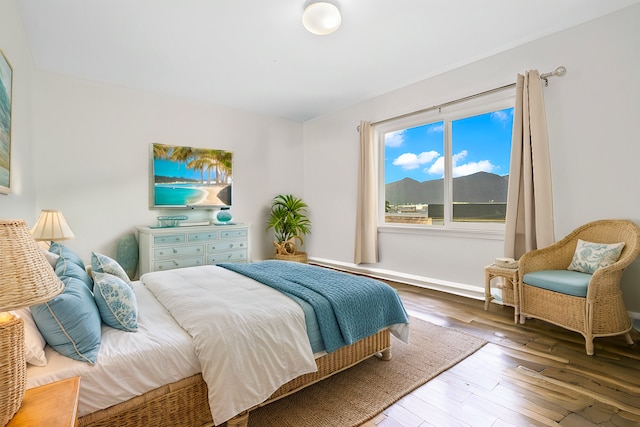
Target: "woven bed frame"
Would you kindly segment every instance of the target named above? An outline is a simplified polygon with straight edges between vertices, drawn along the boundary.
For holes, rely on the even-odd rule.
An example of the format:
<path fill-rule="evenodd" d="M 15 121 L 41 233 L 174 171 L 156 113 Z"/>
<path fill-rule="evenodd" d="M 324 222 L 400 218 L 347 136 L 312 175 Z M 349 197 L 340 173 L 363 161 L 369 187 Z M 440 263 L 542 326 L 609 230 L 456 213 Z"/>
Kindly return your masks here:
<path fill-rule="evenodd" d="M 187 426 L 213 426 L 213 422 L 208 402 L 207 387 L 201 375 L 201 373 L 158 388 L 111 407 L 84 416 L 79 419 L 78 427 L 108 427 Z M 263 406 L 278 399 L 282 398 L 356 364 L 374 355 L 384 360 L 390 360 L 391 356 L 389 329 L 385 329 L 350 345 L 316 359 L 318 371 L 300 376 L 280 387 L 269 399 L 258 406 Z M 245 412 L 227 421 L 227 427 L 247 427 L 249 412 Z"/>

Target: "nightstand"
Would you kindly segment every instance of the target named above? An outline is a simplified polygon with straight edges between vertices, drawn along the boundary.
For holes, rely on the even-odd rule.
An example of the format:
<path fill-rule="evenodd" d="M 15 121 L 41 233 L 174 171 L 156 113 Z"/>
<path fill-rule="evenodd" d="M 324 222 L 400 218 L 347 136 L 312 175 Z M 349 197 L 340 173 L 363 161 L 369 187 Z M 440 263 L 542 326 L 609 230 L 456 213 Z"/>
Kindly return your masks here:
<path fill-rule="evenodd" d="M 77 416 L 79 397 L 79 390 L 80 376 L 71 378 L 44 385 L 26 390 L 20 409 L 9 422 L 6 427 L 46 426 L 49 427 L 73 427 L 77 425 Z"/>
<path fill-rule="evenodd" d="M 496 278 L 502 278 L 504 281 L 496 286 L 502 290 L 502 304 L 514 307 L 514 320 L 517 324 L 519 320 L 519 275 L 518 268 L 510 268 L 500 267 L 495 264 L 492 264 L 485 267 L 485 304 L 484 309 L 488 310 L 490 301 L 494 299 L 491 293 L 491 281 Z"/>

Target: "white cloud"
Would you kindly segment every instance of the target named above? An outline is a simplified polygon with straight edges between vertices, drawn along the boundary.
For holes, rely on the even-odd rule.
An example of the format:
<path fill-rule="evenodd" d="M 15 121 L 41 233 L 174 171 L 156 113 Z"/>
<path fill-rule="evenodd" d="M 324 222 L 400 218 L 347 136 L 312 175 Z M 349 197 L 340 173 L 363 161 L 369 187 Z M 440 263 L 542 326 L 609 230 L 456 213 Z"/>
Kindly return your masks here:
<path fill-rule="evenodd" d="M 492 172 L 496 167 L 488 160 L 483 160 L 478 162 L 471 162 L 458 166 L 454 166 L 453 171 L 453 177 L 465 176 L 473 174 L 479 172 Z"/>
<path fill-rule="evenodd" d="M 476 162 L 470 162 L 462 164 L 457 164 L 464 160 L 468 154 L 468 151 L 464 150 L 452 156 L 453 177 L 467 176 L 479 172 L 492 172 L 497 168 L 488 160 L 483 160 Z M 444 172 L 444 157 L 440 156 L 436 160 L 433 165 L 425 170 L 428 174 L 439 176 L 443 176 Z"/>
<path fill-rule="evenodd" d="M 390 147 L 397 147 L 401 146 L 404 142 L 404 135 L 406 130 L 401 130 L 393 132 L 392 132 L 385 134 L 385 146 Z"/>
<path fill-rule="evenodd" d="M 417 155 L 413 153 L 405 153 L 396 158 L 393 162 L 393 165 L 400 166 L 404 170 L 412 170 L 417 168 L 422 165 L 430 163 L 434 159 L 440 156 L 439 152 L 433 151 L 423 152 Z"/>
<path fill-rule="evenodd" d="M 430 126 L 428 129 L 427 133 L 442 133 L 444 130 L 444 125 L 443 123 L 437 126 Z"/>
<path fill-rule="evenodd" d="M 443 176 L 444 172 L 444 157 L 440 156 L 434 163 L 432 166 L 424 170 L 430 175 Z"/>
<path fill-rule="evenodd" d="M 491 115 L 491 119 L 499 122 L 503 124 L 503 125 L 509 123 L 513 114 L 513 110 L 509 110 L 509 112 L 505 111 L 506 110 L 502 110 L 500 111 L 492 112 Z"/>

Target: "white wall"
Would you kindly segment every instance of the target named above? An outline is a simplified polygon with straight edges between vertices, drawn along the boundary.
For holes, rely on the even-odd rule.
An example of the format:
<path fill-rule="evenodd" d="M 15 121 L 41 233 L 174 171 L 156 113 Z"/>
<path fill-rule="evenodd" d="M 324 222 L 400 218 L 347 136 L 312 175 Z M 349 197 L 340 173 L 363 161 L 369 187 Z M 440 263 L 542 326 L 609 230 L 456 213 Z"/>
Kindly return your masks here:
<path fill-rule="evenodd" d="M 34 86 L 34 135 L 37 151 L 34 171 L 37 171 L 38 209 L 61 209 L 77 237 L 66 243 L 88 262 L 92 250 L 114 256 L 117 241 L 122 235 L 133 231 L 136 225 L 155 225 L 157 216 L 163 214 L 185 214 L 193 218 L 202 217 L 211 218 L 212 212 L 199 210 L 173 211 L 158 211 L 148 209 L 149 169 L 149 144 L 155 142 L 234 151 L 234 181 L 232 213 L 235 221 L 252 224 L 250 245 L 253 258 L 260 259 L 273 256 L 272 236 L 266 231 L 266 217 L 272 196 L 282 192 L 302 193 L 302 126 L 298 123 L 251 114 L 192 101 L 123 88 L 92 83 L 57 75 L 37 73 Z"/>
<path fill-rule="evenodd" d="M 307 249 L 312 257 L 342 263 L 348 268 L 353 261 L 356 194 L 356 169 L 358 160 L 358 135 L 356 127 L 360 120 L 377 121 L 514 82 L 517 73 L 530 69 L 548 72 L 563 64 L 568 70 L 566 76 L 552 79 L 544 90 L 551 148 L 556 235 L 559 239 L 584 222 L 604 218 L 628 218 L 640 224 L 640 197 L 636 195 L 640 178 L 637 165 L 640 154 L 636 123 L 640 115 L 640 25 L 640 5 L 619 12 L 454 70 L 346 109 L 325 115 L 304 124 L 305 199 L 312 209 L 314 232 L 307 240 Z M 423 281 L 458 288 L 474 287 L 477 296 L 484 285 L 483 266 L 502 254 L 503 241 L 484 237 L 470 239 L 443 235 L 393 234 L 379 234 L 381 262 L 368 268 L 414 276 L 409 281 Z M 640 261 L 636 261 L 623 275 L 623 293 L 629 311 L 640 312 Z"/>
<path fill-rule="evenodd" d="M 635 123 L 640 115 L 640 83 L 636 77 L 640 74 L 640 5 L 600 19 L 313 120 L 299 124 L 190 101 L 33 71 L 31 56 L 15 1 L 0 1 L 0 46 L 13 64 L 14 78 L 12 167 L 14 194 L 0 197 L 0 218 L 24 218 L 31 225 L 42 208 L 62 209 L 77 237 L 67 243 L 88 261 L 90 250 L 113 254 L 118 238 L 140 224 L 152 224 L 161 212 L 148 210 L 148 145 L 153 141 L 234 150 L 234 217 L 239 221 L 252 223 L 252 254 L 255 260 L 272 254 L 271 237 L 264 224 L 270 199 L 277 193 L 303 194 L 312 211 L 313 234 L 306 239 L 309 256 L 345 264 L 352 263 L 358 146 L 356 126 L 361 119 L 376 121 L 513 82 L 517 73 L 529 69 L 548 71 L 561 64 L 569 68 L 566 77 L 552 79 L 545 91 L 552 159 L 557 238 L 562 237 L 578 225 L 597 218 L 628 218 L 640 223 L 640 199 L 635 194 L 639 179 L 636 165 L 639 152 Z M 479 293 L 484 281 L 482 267 L 502 253 L 502 241 L 490 238 L 469 239 L 436 235 L 383 235 L 381 261 L 374 269 L 406 274 L 411 279 Z M 624 296 L 629 309 L 640 313 L 640 261 L 636 261 L 623 276 Z"/>
<path fill-rule="evenodd" d="M 13 72 L 12 98 L 11 163 L 11 194 L 7 195 L 0 194 L 0 219 L 24 219 L 28 221 L 35 221 L 37 214 L 35 206 L 36 200 L 36 183 L 32 168 L 34 152 L 34 145 L 32 139 L 31 90 L 31 82 L 33 70 L 31 53 L 18 12 L 17 2 L 11 1 L 1 1 L 0 6 L 0 47 L 11 64 Z"/>

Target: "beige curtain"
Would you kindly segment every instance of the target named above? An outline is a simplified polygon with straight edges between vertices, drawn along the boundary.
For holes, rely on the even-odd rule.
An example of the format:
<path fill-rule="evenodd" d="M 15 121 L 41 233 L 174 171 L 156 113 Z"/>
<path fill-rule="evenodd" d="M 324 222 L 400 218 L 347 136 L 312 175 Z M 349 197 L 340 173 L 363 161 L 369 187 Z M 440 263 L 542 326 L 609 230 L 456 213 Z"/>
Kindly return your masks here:
<path fill-rule="evenodd" d="M 554 242 L 553 200 L 548 136 L 542 87 L 538 71 L 534 70 L 517 76 L 512 147 L 507 202 L 504 252 L 506 257 L 518 259 L 525 253 L 534 249 L 548 246 Z"/>
<path fill-rule="evenodd" d="M 377 221 L 377 194 L 378 172 L 376 147 L 370 122 L 361 121 L 359 126 L 360 140 L 360 152 L 358 174 L 358 185 L 356 231 L 354 264 L 378 262 Z"/>

